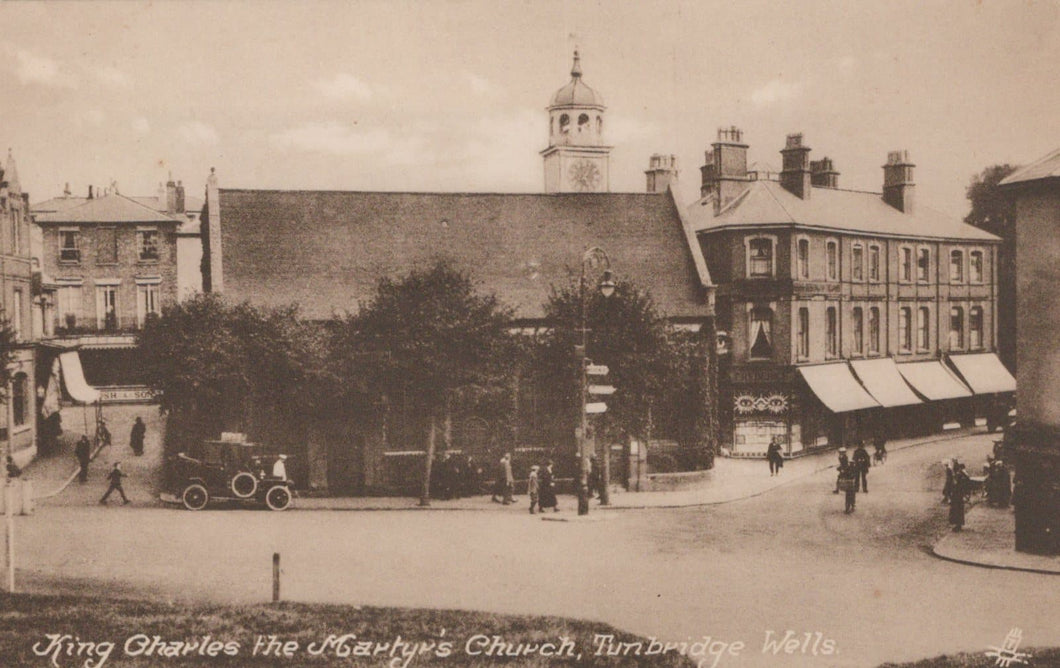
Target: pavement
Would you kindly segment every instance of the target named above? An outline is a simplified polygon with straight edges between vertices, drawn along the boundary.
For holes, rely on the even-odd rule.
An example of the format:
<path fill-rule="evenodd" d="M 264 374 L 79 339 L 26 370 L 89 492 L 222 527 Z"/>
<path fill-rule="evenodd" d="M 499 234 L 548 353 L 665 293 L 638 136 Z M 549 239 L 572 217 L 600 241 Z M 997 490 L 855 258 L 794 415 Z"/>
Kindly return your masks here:
<path fill-rule="evenodd" d="M 114 444 L 95 453 L 88 484 L 74 483 L 77 467 L 72 448 L 82 433 L 93 433 L 93 414 L 78 406 L 63 409 L 64 431 L 57 454 L 39 459 L 26 468 L 26 477 L 34 481 L 35 499 L 45 505 L 80 506 L 95 503 L 106 488 L 105 475 L 114 461 L 122 461 L 127 476 L 125 489 L 134 506 L 161 506 L 161 443 L 162 423 L 156 407 L 144 405 L 107 406 L 104 413 L 114 437 Z M 677 508 L 718 505 L 757 497 L 836 466 L 835 451 L 829 450 L 785 461 L 781 474 L 769 476 L 766 461 L 720 458 L 699 484 L 685 490 L 632 493 L 618 488 L 612 489 L 610 506 L 604 509 L 594 500 L 588 517 L 576 516 L 576 498 L 560 496 L 560 513 L 546 513 L 542 517 L 551 521 L 583 521 L 605 519 L 623 510 Z M 963 564 L 1060 575 L 1060 558 L 1015 552 L 1013 510 L 992 508 L 980 503 L 967 510 L 964 531 L 944 534 L 932 547 L 932 553 L 939 558 Z M 429 506 L 420 506 L 418 500 L 405 497 L 330 497 L 298 496 L 292 510 L 379 511 L 483 511 L 527 514 L 527 497 L 518 495 L 511 506 L 494 503 L 485 495 L 449 500 L 432 500 Z M 981 428 L 887 442 L 891 458 L 905 449 L 985 433 Z M 136 415 L 144 419 L 148 426 L 144 456 L 135 458 L 128 449 L 128 435 Z"/>

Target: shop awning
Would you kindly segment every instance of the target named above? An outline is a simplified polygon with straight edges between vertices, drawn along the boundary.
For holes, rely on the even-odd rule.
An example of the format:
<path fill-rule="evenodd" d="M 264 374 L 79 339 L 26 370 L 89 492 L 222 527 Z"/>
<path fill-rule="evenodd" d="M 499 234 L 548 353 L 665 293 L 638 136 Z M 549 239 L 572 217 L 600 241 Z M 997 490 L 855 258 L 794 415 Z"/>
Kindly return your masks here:
<path fill-rule="evenodd" d="M 976 394 L 988 394 L 1004 392 L 1012 392 L 1016 390 L 1016 381 L 994 353 L 981 353 L 979 354 L 952 355 L 948 358 L 960 375 Z"/>
<path fill-rule="evenodd" d="M 61 365 L 64 384 L 68 394 L 77 402 L 88 404 L 99 402 L 101 396 L 99 391 L 88 384 L 84 376 L 78 351 L 60 352 L 59 359 Z"/>
<path fill-rule="evenodd" d="M 798 367 L 800 373 L 813 392 L 828 409 L 836 413 L 879 407 L 880 405 L 862 386 L 854 377 L 846 362 Z"/>
<path fill-rule="evenodd" d="M 892 358 L 851 361 L 851 365 L 857 377 L 868 392 L 875 399 L 884 407 L 893 407 L 917 404 L 923 403 L 910 388 L 906 381 L 902 376 Z"/>
<path fill-rule="evenodd" d="M 930 400 L 939 400 L 966 397 L 972 396 L 972 392 L 948 369 L 939 361 L 926 361 L 900 364 L 896 365 L 901 374 L 915 390 Z"/>

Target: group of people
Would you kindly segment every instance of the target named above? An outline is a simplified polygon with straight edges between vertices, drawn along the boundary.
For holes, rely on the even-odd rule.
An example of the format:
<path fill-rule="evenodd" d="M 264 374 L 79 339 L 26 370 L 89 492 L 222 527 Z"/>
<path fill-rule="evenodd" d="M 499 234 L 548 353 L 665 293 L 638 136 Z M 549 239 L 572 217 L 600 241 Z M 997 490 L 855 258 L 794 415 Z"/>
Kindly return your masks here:
<path fill-rule="evenodd" d="M 838 494 L 842 490 L 845 494 L 845 512 L 849 514 L 855 511 L 857 493 L 868 493 L 867 476 L 871 465 L 871 459 L 863 443 L 859 441 L 852 458 L 848 457 L 846 447 L 840 447 L 838 451 L 837 479 L 834 493 Z"/>
<path fill-rule="evenodd" d="M 453 456 L 449 451 L 435 458 L 432 464 L 431 473 L 431 483 L 432 497 L 445 500 L 460 498 L 478 493 L 481 470 L 470 455 L 465 458 Z"/>
<path fill-rule="evenodd" d="M 528 478 L 527 489 L 530 500 L 529 512 L 533 514 L 538 511 L 542 512 L 550 508 L 555 512 L 559 511 L 555 488 L 554 462 L 549 458 L 543 466 L 536 464 L 530 466 Z M 514 478 L 512 470 L 511 453 L 505 453 L 499 461 L 498 475 L 493 490 L 492 501 L 506 505 L 514 503 Z"/>
<path fill-rule="evenodd" d="M 74 454 L 79 466 L 78 479 L 81 484 L 87 482 L 90 463 L 92 459 L 92 445 L 87 435 L 82 435 L 76 444 L 74 450 Z M 106 504 L 111 494 L 117 492 L 124 504 L 130 503 L 123 489 L 122 479 L 128 476 L 121 468 L 121 462 L 115 462 L 107 475 L 108 488 L 100 500 L 99 504 Z M 136 417 L 130 434 L 130 448 L 135 456 L 142 456 L 144 452 L 144 444 L 146 433 L 146 426 L 140 417 Z M 111 436 L 105 422 L 101 420 L 97 428 L 97 433 L 101 446 L 111 445 Z"/>

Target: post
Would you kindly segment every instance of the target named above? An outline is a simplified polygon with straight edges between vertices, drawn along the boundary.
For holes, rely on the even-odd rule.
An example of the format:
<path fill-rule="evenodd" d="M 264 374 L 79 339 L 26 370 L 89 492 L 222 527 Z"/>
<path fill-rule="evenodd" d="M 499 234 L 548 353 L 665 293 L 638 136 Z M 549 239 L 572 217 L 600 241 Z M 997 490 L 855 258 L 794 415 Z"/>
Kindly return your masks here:
<path fill-rule="evenodd" d="M 13 508 L 14 498 L 13 488 L 9 479 L 7 479 L 4 490 L 6 537 L 7 586 L 9 593 L 15 593 L 15 548 L 14 517 Z"/>
<path fill-rule="evenodd" d="M 579 381 L 579 421 L 578 444 L 579 469 L 578 496 L 578 515 L 587 515 L 589 511 L 588 469 L 589 463 L 586 451 L 587 439 L 587 424 L 586 405 L 587 383 L 586 367 L 587 327 L 586 286 L 585 288 L 586 258 L 582 259 L 579 287 L 579 294 L 581 334 L 581 344 L 575 348 L 575 356 L 578 367 Z"/>
<path fill-rule="evenodd" d="M 275 603 L 280 601 L 280 555 L 278 552 L 273 554 L 273 580 L 272 601 Z"/>

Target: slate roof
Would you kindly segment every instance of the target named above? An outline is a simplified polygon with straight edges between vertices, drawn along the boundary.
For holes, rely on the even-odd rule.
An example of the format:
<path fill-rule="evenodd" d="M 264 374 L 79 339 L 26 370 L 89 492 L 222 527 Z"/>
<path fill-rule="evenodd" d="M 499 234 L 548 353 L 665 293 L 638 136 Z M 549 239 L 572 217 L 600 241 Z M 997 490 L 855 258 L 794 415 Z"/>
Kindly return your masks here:
<path fill-rule="evenodd" d="M 118 194 L 112 194 L 85 201 L 79 204 L 49 213 L 40 213 L 34 216 L 37 224 L 61 223 L 180 223 L 179 219 L 160 212 L 155 209 Z"/>
<path fill-rule="evenodd" d="M 32 210 L 37 215 L 62 211 L 84 204 L 90 201 L 87 197 L 73 196 L 60 196 L 37 203 L 32 206 Z M 159 196 L 129 196 L 128 199 L 161 212 L 165 211 L 165 205 L 159 205 Z M 202 209 L 204 202 L 201 198 L 195 198 L 185 197 L 185 211 L 196 214 Z"/>
<path fill-rule="evenodd" d="M 698 318 L 711 314 L 703 286 L 710 283 L 697 244 L 688 244 L 693 232 L 685 227 L 678 203 L 668 194 L 499 194 L 232 190 L 219 190 L 223 292 L 231 298 L 267 305 L 298 304 L 308 318 L 326 318 L 335 313 L 355 312 L 360 301 L 370 299 L 381 276 L 399 276 L 442 257 L 469 271 L 478 284 L 515 310 L 517 319 L 540 319 L 552 285 L 565 286 L 579 275 L 583 251 L 598 245 L 608 253 L 616 277 L 630 279 L 649 290 L 657 306 L 666 316 Z"/>
<path fill-rule="evenodd" d="M 753 181 L 748 188 L 715 217 L 712 198 L 708 196 L 692 204 L 687 210 L 692 228 L 698 232 L 707 232 L 726 228 L 754 226 L 768 224 L 785 224 L 878 236 L 908 237 L 958 240 L 999 241 L 998 237 L 918 203 L 912 213 L 906 214 L 885 203 L 879 193 L 814 187 L 809 198 L 804 200 L 787 191 L 776 181 Z"/>
<path fill-rule="evenodd" d="M 1005 186 L 1052 178 L 1060 177 L 1060 148 L 1038 160 L 1017 170 L 1001 181 L 1000 185 Z"/>

